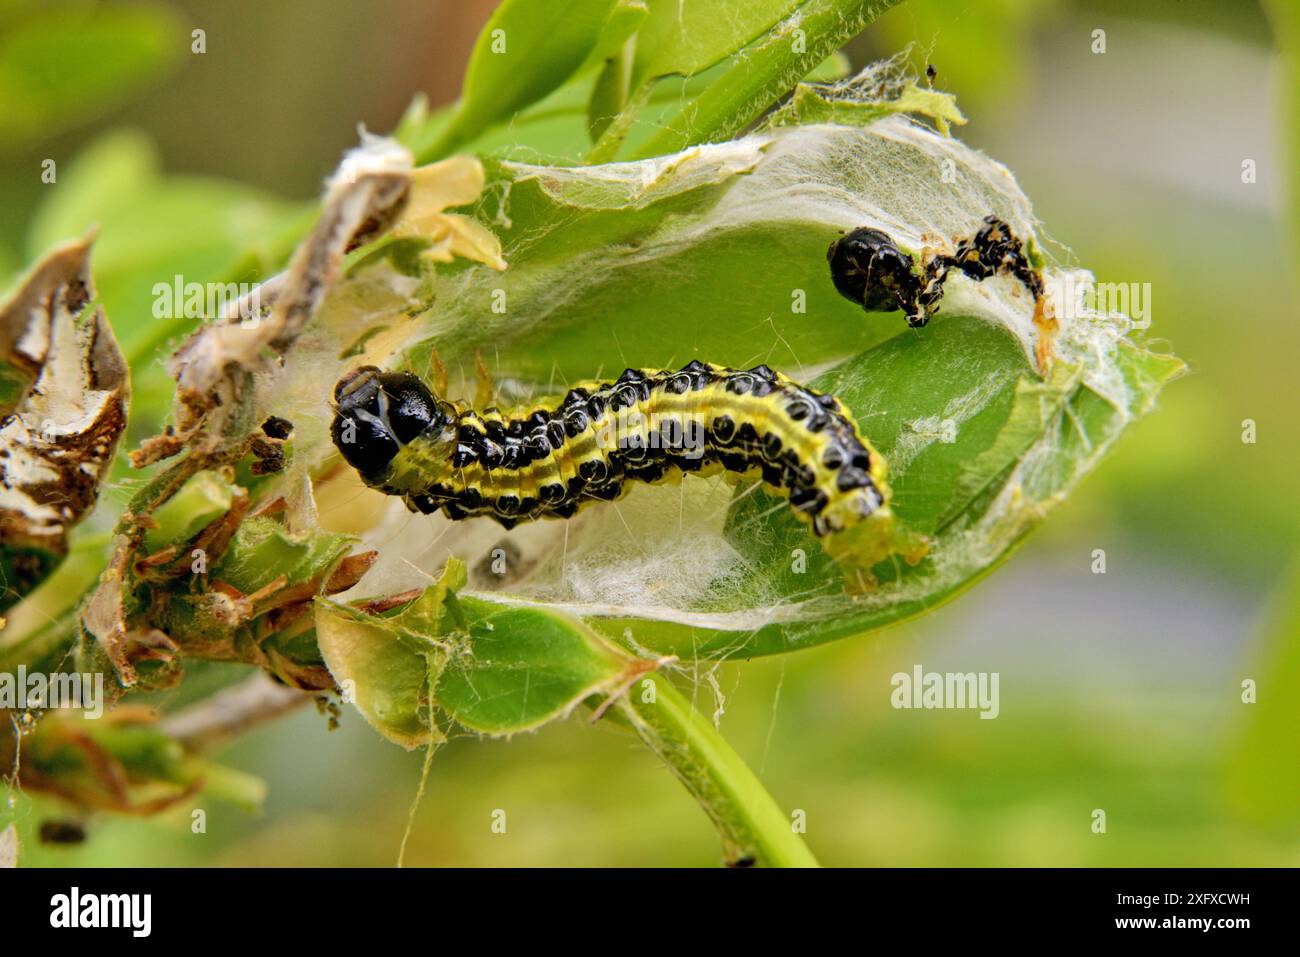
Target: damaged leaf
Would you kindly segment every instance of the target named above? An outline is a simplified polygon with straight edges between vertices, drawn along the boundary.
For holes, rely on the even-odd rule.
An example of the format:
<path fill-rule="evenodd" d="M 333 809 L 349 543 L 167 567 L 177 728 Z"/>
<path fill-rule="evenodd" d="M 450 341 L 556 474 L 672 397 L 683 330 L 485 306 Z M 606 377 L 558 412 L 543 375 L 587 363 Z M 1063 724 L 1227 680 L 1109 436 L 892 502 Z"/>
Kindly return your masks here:
<path fill-rule="evenodd" d="M 347 251 L 385 232 L 401 213 L 410 188 L 411 160 L 408 152 L 390 141 L 373 138 L 348 155 L 330 183 L 319 220 L 309 237 L 297 248 L 287 272 L 261 285 L 249 296 L 228 307 L 223 319 L 192 334 L 169 360 L 168 369 L 178 383 L 173 424 L 164 435 L 149 440 L 131 458 L 137 468 L 171 456 L 188 446 L 208 455 L 248 436 L 267 413 L 258 374 L 275 375 L 271 361 L 291 348 L 338 277 Z"/>
<path fill-rule="evenodd" d="M 150 683 L 175 679 L 183 656 L 252 662 L 294 686 L 313 689 L 331 687 L 306 610 L 315 596 L 350 589 L 374 560 L 373 551 L 348 556 L 353 538 L 321 531 L 315 519 L 308 471 L 324 457 L 322 423 L 345 347 L 367 324 L 331 324 L 321 308 L 345 272 L 371 273 L 362 252 L 349 264 L 348 253 L 391 232 L 427 253 L 413 272 L 432 271 L 426 263 L 463 255 L 500 267 L 500 249 L 490 231 L 444 208 L 474 202 L 483 186 L 478 162 L 460 157 L 413 172 L 409 153 L 392 141 L 369 137 L 347 156 L 329 185 L 319 222 L 294 255 L 288 269 L 228 306 L 222 319 L 187 338 L 168 365 L 178 384 L 173 425 L 131 455 L 138 468 L 186 450 L 185 458 L 155 476 L 137 493 L 120 519 L 107 567 L 82 613 L 81 624 L 126 688 L 139 681 L 138 664 L 151 661 Z M 397 304 L 410 303 L 419 280 L 378 281 Z M 292 449 L 305 442 L 312 454 L 299 463 Z M 379 242 L 376 263 L 390 263 Z M 307 347 L 298 342 L 308 328 Z"/>
<path fill-rule="evenodd" d="M 399 613 L 383 617 L 366 609 L 324 600 L 317 600 L 315 614 L 316 635 L 322 654 L 346 702 L 353 704 L 371 726 L 390 740 L 410 750 L 443 738 L 435 725 L 430 696 L 450 644 L 444 640 L 464 619 L 456 619 L 452 604 L 465 581 L 464 565 L 458 562 L 449 562 L 438 582 L 429 587 Z"/>
<path fill-rule="evenodd" d="M 130 373 L 102 309 L 95 302 L 89 259 L 92 236 L 52 249 L 0 311 L 0 492 L 0 610 L 29 592 L 67 553 L 69 532 L 92 511 L 126 423 Z"/>
<path fill-rule="evenodd" d="M 155 589 L 141 617 L 167 635 L 182 655 L 213 660 L 236 660 L 258 665 L 292 686 L 316 690 L 332 687 L 310 634 L 310 604 L 317 595 L 335 593 L 352 586 L 374 556 L 365 554 L 348 564 L 353 542 L 350 536 L 293 532 L 274 518 L 254 517 L 242 520 L 225 550 L 212 556 L 200 589 Z"/>
<path fill-rule="evenodd" d="M 967 122 L 952 94 L 921 87 L 903 71 L 904 53 L 871 70 L 839 83 L 799 83 L 788 100 L 766 120 L 769 126 L 829 123 L 849 126 L 864 125 L 892 114 L 911 114 L 930 118 L 940 132 L 947 135 L 952 125 L 963 125 Z"/>
<path fill-rule="evenodd" d="M 361 608 L 323 600 L 317 602 L 316 627 L 323 654 L 344 695 L 383 736 L 410 749 L 441 739 L 437 714 L 468 730 L 493 735 L 507 735 L 532 729 L 566 715 L 590 697 L 614 694 L 659 663 L 634 657 L 573 619 L 530 607 L 502 609 L 474 599 L 467 604 L 458 597 L 466 582 L 465 565 L 452 559 L 440 579 L 397 613 L 381 617 Z"/>

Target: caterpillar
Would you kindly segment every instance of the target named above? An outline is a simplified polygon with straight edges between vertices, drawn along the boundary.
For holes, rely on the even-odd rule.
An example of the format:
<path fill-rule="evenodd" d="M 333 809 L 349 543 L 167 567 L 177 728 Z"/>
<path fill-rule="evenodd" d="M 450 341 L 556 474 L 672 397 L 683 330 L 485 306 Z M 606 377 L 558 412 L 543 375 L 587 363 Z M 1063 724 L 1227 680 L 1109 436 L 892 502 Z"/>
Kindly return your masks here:
<path fill-rule="evenodd" d="M 505 527 L 541 518 L 567 519 L 588 504 L 618 500 L 635 482 L 655 483 L 722 471 L 757 478 L 782 495 L 815 535 L 834 544 L 827 551 L 862 568 L 888 554 L 887 537 L 878 534 L 890 521 L 884 460 L 862 436 L 850 413 L 834 395 L 817 393 L 762 365 L 742 371 L 696 360 L 677 370 L 626 369 L 616 380 L 575 385 L 557 404 L 541 403 L 507 414 L 494 407 L 478 411 L 442 399 L 415 375 L 362 366 L 337 382 L 331 436 L 340 453 L 368 486 L 401 498 L 413 512 L 441 512 L 453 520 L 486 515 Z"/>
<path fill-rule="evenodd" d="M 945 282 L 952 268 L 979 282 L 1001 272 L 1020 281 L 1034 296 L 1036 303 L 1040 303 L 1045 289 L 1041 273 L 1032 268 L 1021 242 L 1007 223 L 990 214 L 975 234 L 957 242 L 954 254 L 940 254 L 925 258 L 918 273 L 911 255 L 899 249 L 889 235 L 875 228 L 857 228 L 831 243 L 827 253 L 834 286 L 843 297 L 861 305 L 867 312 L 890 312 L 902 309 L 910 328 L 924 327 L 939 307 Z"/>

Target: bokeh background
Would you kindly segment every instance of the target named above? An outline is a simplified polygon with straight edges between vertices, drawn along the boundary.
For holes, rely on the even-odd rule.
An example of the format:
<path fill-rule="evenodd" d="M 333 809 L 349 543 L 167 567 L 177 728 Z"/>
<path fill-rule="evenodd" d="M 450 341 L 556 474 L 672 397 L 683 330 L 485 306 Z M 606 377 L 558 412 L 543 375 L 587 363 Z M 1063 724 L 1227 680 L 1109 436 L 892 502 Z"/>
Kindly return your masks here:
<path fill-rule="evenodd" d="M 1104 282 L 1151 283 L 1152 333 L 1191 365 L 1111 457 L 1001 570 L 961 599 L 918 621 L 789 656 L 726 664 L 713 676 L 726 701 L 721 728 L 784 806 L 806 811 L 808 844 L 826 865 L 1300 865 L 1300 619 L 1296 570 L 1300 324 L 1291 213 L 1297 156 L 1285 152 L 1298 107 L 1278 53 L 1277 18 L 1294 5 L 999 0 L 976 3 L 909 2 L 887 14 L 846 50 L 856 67 L 912 44 L 919 66 L 932 62 L 971 120 L 958 134 L 1014 169 L 1048 231 Z M 488 0 L 419 0 L 40 4 L 0 0 L 0 285 L 31 262 L 45 244 L 97 218 L 104 226 L 96 261 L 110 316 L 130 350 L 159 349 L 146 328 L 148 295 L 115 280 L 117 264 L 149 256 L 158 275 L 216 273 L 256 234 L 269 244 L 301 217 L 361 124 L 389 131 L 417 90 L 436 105 L 454 99 L 471 43 L 493 6 Z M 407 848 L 408 865 L 716 865 L 719 851 L 709 822 L 665 769 L 628 735 L 576 719 L 501 743 L 461 737 L 438 752 Z M 219 757 L 268 781 L 270 795 L 260 816 L 212 803 L 205 835 L 190 833 L 188 810 L 150 820 L 92 819 L 85 845 L 24 848 L 29 864 L 389 865 L 395 861 L 423 761 L 382 740 L 350 712 L 335 731 L 309 710 L 254 732 Z M 969 711 L 896 711 L 889 706 L 890 676 L 919 664 L 932 671 L 999 671 L 1002 714 L 990 722 Z M 89 58 L 80 38 L 117 35 L 116 58 Z M 209 666 L 184 688 L 186 698 L 230 676 Z M 702 710 L 719 706 L 703 673 L 695 687 Z M 56 160 L 59 183 L 41 183 L 42 160 Z M 508 811 L 508 833 L 491 832 L 495 808 Z M 206 31 L 206 53 L 189 51 L 194 28 Z M 1093 833 L 1093 809 L 1107 812 L 1106 834 Z M 1258 703 L 1242 702 L 1244 680 L 1256 682 Z M 1094 549 L 1106 551 L 1106 574 L 1093 574 Z M 1095 29 L 1106 30 L 1106 53 L 1092 52 Z M 1245 159 L 1255 160 L 1256 181 L 1242 182 Z M 1255 422 L 1256 441 L 1242 442 L 1246 419 Z"/>

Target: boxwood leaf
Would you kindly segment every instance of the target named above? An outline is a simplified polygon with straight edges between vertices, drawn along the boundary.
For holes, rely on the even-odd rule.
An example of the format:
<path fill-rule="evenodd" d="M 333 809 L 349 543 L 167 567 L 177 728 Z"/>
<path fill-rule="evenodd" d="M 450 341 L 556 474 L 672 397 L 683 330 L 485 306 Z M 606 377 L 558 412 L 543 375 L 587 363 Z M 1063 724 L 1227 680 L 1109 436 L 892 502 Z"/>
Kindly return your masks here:
<path fill-rule="evenodd" d="M 586 63 L 616 5 L 614 0 L 571 0 L 559 17 L 551 7 L 528 0 L 505 0 L 495 10 L 477 40 L 471 56 L 458 106 L 436 142 L 417 151 L 423 160 L 443 156 L 556 89 Z"/>
<path fill-rule="evenodd" d="M 456 594 L 466 585 L 465 565 L 450 560 L 442 576 L 396 614 L 380 615 L 323 598 L 317 602 L 316 627 L 321 650 L 344 695 L 382 735 L 410 749 L 441 738 L 439 717 L 473 731 L 499 736 L 529 730 L 566 715 L 590 696 L 611 692 L 654 665 L 638 659 L 575 619 L 538 608 L 505 608 L 473 598 L 463 602 Z"/>

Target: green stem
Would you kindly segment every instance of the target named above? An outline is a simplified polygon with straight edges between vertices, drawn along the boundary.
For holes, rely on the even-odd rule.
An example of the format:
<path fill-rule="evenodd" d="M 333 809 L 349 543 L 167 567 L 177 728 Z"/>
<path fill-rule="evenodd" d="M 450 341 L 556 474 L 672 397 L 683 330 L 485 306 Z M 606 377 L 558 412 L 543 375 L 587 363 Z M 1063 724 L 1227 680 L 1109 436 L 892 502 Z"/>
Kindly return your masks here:
<path fill-rule="evenodd" d="M 588 165 L 612 162 L 636 119 L 649 100 L 655 88 L 655 82 L 648 79 L 630 97 L 618 114 L 606 128 L 587 155 L 584 162 Z"/>
<path fill-rule="evenodd" d="M 698 713 L 663 675 L 650 675 L 620 699 L 619 706 L 642 738 L 669 766 L 713 820 L 721 836 L 727 863 L 785 867 L 817 867 L 817 862 L 799 835 L 794 832 L 790 818 L 781 810 L 750 769 L 707 719 Z"/>

